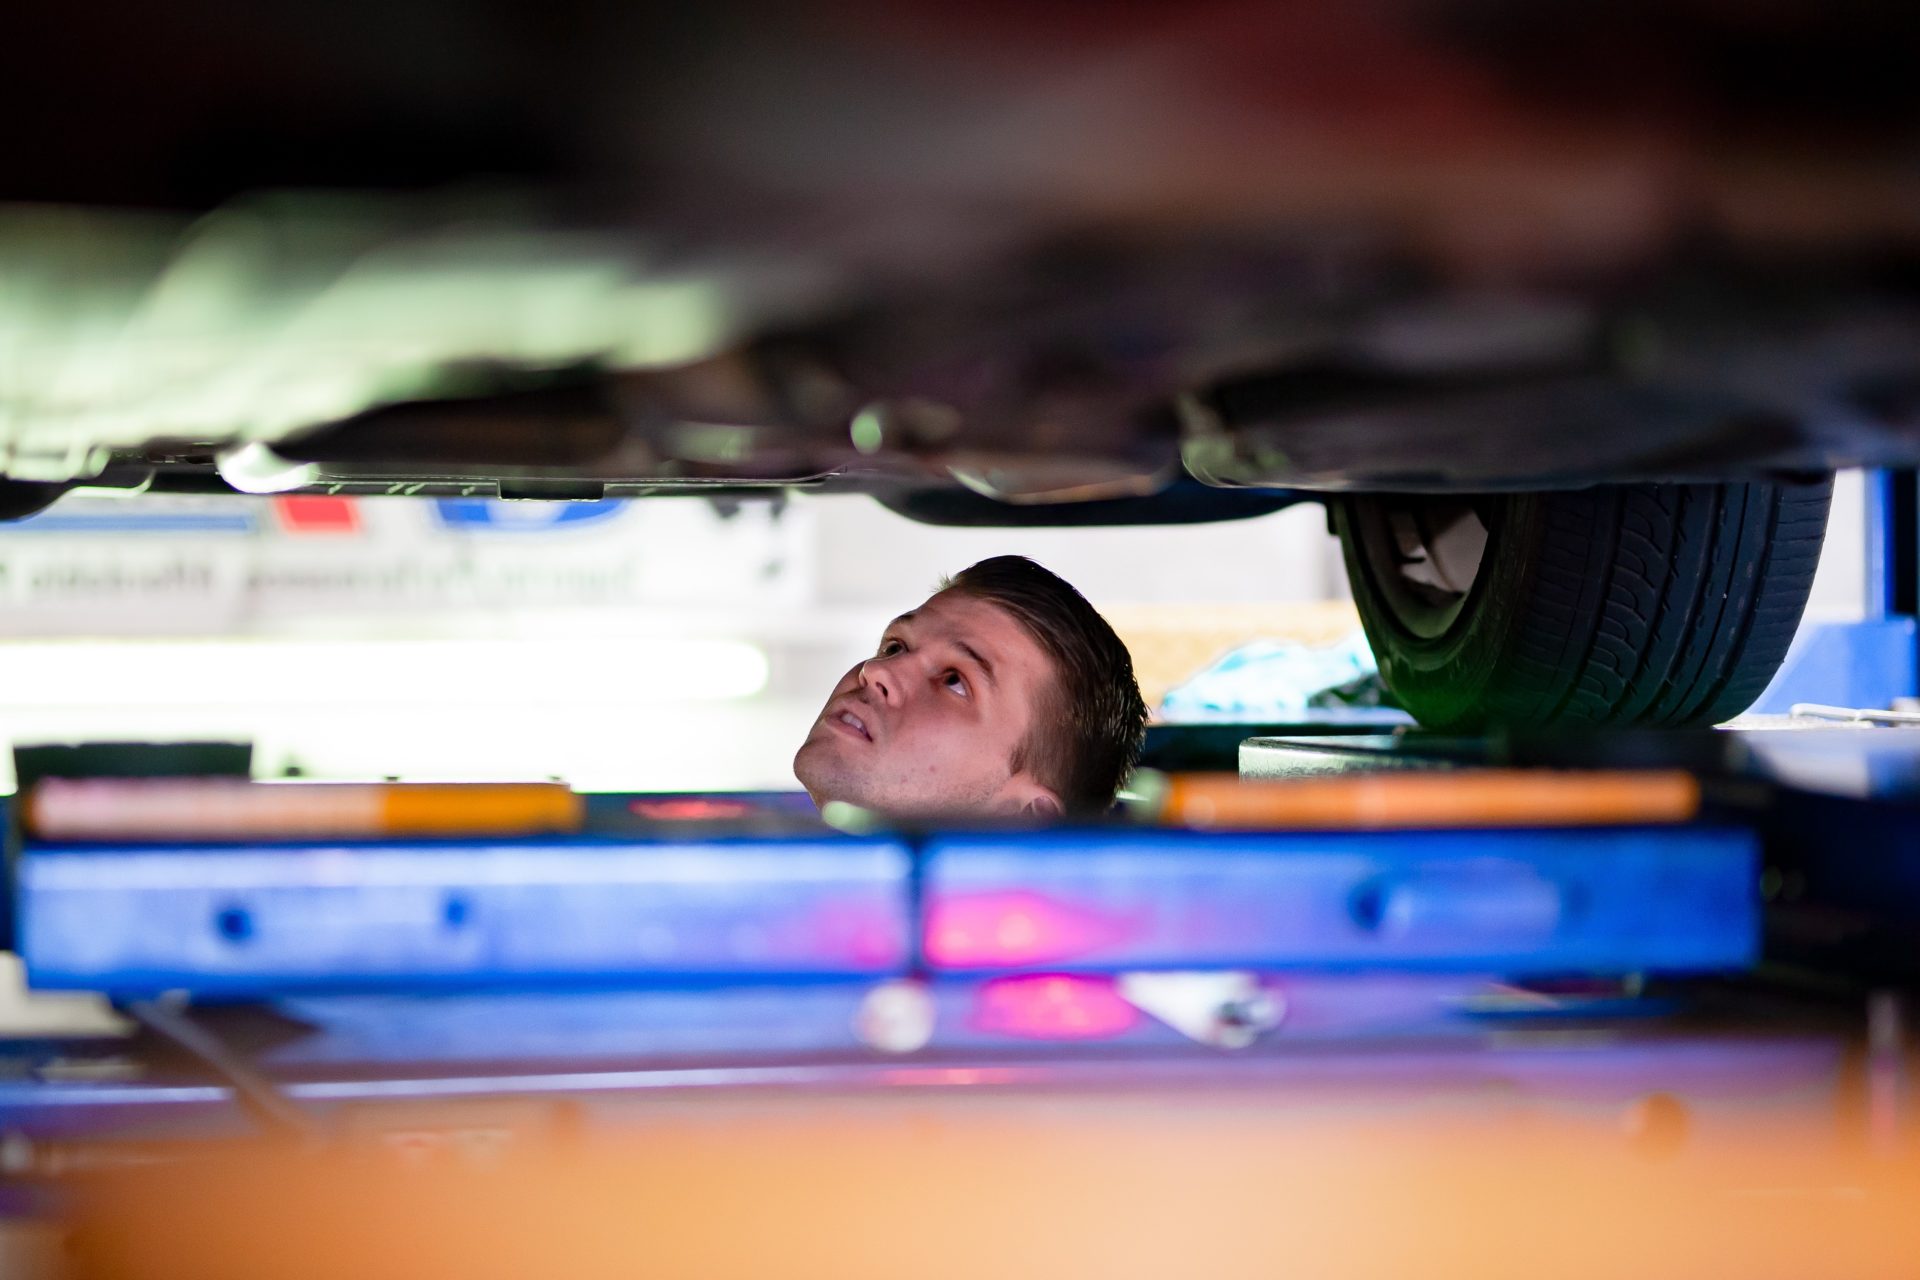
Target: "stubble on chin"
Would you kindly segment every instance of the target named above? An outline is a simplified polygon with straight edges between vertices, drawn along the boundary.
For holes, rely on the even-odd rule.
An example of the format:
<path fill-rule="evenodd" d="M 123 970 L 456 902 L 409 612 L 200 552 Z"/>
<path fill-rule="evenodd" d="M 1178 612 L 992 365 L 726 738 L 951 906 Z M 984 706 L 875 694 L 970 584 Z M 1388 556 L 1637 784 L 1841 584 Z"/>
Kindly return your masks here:
<path fill-rule="evenodd" d="M 844 799 L 847 790 L 844 763 L 836 760 L 829 741 L 824 740 L 827 730 L 819 726 L 796 752 L 792 766 L 795 778 L 817 805 L 828 800 Z"/>

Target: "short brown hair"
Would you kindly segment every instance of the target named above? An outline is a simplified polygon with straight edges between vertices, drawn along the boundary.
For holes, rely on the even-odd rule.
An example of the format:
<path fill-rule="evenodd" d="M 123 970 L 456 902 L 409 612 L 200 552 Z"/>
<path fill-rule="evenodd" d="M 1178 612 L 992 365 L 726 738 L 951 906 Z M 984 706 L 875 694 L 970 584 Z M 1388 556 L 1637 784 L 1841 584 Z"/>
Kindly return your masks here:
<path fill-rule="evenodd" d="M 1014 754 L 1013 771 L 1026 770 L 1057 794 L 1069 815 L 1099 814 L 1109 808 L 1139 756 L 1147 714 L 1128 650 L 1110 626 L 1074 587 L 1028 558 L 1008 554 L 981 561 L 942 583 L 941 588 L 998 606 L 1012 616 L 1046 653 L 1058 677 L 1047 702 L 1035 708 L 1035 724 Z"/>

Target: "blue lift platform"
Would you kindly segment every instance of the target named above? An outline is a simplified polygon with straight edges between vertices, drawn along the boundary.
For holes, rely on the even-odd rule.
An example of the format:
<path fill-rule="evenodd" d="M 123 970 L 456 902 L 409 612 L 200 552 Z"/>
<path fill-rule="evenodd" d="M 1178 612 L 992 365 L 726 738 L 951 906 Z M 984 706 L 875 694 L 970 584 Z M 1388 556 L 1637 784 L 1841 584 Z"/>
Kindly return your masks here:
<path fill-rule="evenodd" d="M 131 1018 L 132 1036 L 11 1045 L 12 1072 L 0 1082 L 0 1137 L 27 1151 L 55 1144 L 229 1136 L 262 1126 L 324 1131 L 388 1108 L 410 1132 L 432 1104 L 564 1100 L 606 1126 L 663 1098 L 928 1086 L 1212 1088 L 1237 1082 L 1308 1091 L 1331 1083 L 1481 1096 L 1495 1084 L 1536 1105 L 1594 1108 L 1661 1093 L 1732 1129 L 1757 1105 L 1826 1108 L 1847 1091 L 1859 1028 L 1778 978 L 1808 968 L 1867 992 L 1912 974 L 1900 944 L 1919 836 L 1920 729 L 1781 729 L 1553 744 L 1369 734 L 1252 736 L 1241 748 L 1243 773 L 1378 774 L 1520 766 L 1542 773 L 1684 763 L 1701 784 L 1698 816 L 1663 823 L 1328 830 L 1194 830 L 1126 820 L 1074 830 L 830 831 L 782 797 L 594 797 L 583 834 L 505 839 L 80 843 L 22 838 L 14 856 L 15 939 L 33 990 L 100 992 Z M 1797 771 L 1834 779 L 1839 758 L 1868 782 L 1856 795 L 1782 783 Z"/>

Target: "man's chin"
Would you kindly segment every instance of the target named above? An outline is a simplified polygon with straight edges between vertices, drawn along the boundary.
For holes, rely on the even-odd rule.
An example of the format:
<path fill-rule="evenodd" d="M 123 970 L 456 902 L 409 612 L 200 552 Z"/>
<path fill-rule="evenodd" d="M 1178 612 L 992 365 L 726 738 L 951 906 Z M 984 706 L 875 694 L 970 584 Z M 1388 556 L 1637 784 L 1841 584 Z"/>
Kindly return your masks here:
<path fill-rule="evenodd" d="M 795 776 L 817 807 L 838 802 L 890 817 L 919 820 L 943 819 L 960 821 L 993 816 L 999 811 L 991 795 L 905 795 L 884 780 L 877 781 L 844 754 L 842 742 L 829 731 L 818 727 L 796 752 L 793 764 Z"/>
<path fill-rule="evenodd" d="M 840 803 L 873 813 L 896 817 L 912 815 L 918 806 L 893 804 L 874 792 L 859 775 L 849 770 L 833 767 L 840 762 L 809 757 L 804 746 L 795 761 L 795 775 L 815 805 L 824 810 L 828 804 Z"/>
<path fill-rule="evenodd" d="M 794 776 L 818 806 L 837 799 L 852 802 L 852 794 L 860 791 L 835 749 L 836 743 L 821 730 L 817 729 L 797 751 L 793 763 Z"/>

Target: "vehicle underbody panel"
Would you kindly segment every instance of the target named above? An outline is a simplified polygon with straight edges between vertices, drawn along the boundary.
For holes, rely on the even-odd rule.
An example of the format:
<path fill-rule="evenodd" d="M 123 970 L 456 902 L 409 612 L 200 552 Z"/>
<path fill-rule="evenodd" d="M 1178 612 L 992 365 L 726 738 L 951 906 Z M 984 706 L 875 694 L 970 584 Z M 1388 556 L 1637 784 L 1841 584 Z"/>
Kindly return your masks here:
<path fill-rule="evenodd" d="M 1509 3 L 1373 3 L 1329 9 L 1211 4 L 1125 17 L 1078 5 L 1053 16 L 915 5 L 709 6 L 688 17 L 587 2 L 545 15 L 441 5 L 430 54 L 397 57 L 387 7 L 355 2 L 308 14 L 205 1 L 87 23 L 34 14 L 4 101 L 22 145 L 0 184 L 0 475 L 38 484 L 213 484 L 264 491 L 493 493 L 556 497 L 800 487 L 905 493 L 944 489 L 1032 507 L 1151 498 L 1188 475 L 1215 486 L 1327 491 L 1541 490 L 1614 482 L 1759 477 L 1920 460 L 1920 93 L 1905 62 L 1920 23 L 1901 5 L 1633 6 L 1616 13 Z"/>

